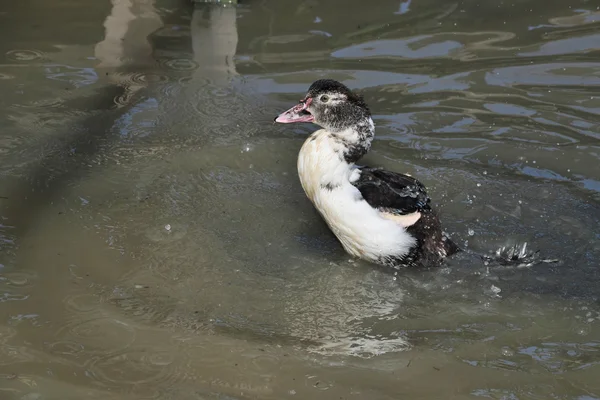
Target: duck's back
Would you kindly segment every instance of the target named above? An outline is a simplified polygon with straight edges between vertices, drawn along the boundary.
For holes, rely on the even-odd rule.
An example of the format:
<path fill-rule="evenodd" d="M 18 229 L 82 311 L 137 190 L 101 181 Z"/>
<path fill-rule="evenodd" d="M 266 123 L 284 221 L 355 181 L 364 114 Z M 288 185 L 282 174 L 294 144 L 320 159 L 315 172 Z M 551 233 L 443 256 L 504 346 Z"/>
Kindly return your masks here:
<path fill-rule="evenodd" d="M 391 265 L 418 266 L 432 266 L 439 265 L 445 258 L 454 254 L 459 251 L 458 247 L 443 231 L 438 215 L 431 206 L 431 201 L 423 184 L 411 176 L 384 170 L 380 168 L 361 167 L 359 176 L 353 183 L 370 206 L 396 218 L 408 221 L 410 216 L 416 215 L 411 224 L 403 224 L 407 232 L 416 239 L 417 244 L 413 247 L 408 255 L 400 258 L 390 257 L 386 263 Z"/>

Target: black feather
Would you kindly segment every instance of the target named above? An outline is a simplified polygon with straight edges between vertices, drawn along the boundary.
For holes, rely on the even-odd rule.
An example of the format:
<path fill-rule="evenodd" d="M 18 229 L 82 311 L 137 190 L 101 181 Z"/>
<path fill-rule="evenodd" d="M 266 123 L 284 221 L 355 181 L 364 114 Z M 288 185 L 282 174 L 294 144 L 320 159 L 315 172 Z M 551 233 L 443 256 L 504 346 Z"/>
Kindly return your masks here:
<path fill-rule="evenodd" d="M 403 215 L 420 212 L 422 217 L 413 225 L 407 228 L 407 232 L 411 234 L 417 241 L 418 245 L 412 248 L 409 253 L 401 257 L 382 257 L 378 263 L 394 267 L 405 266 L 430 266 L 439 265 L 445 257 L 439 254 L 442 249 L 446 257 L 454 254 L 460 250 L 456 244 L 442 232 L 442 227 L 436 212 L 430 207 L 430 199 L 423 184 L 416 179 L 409 176 L 377 168 L 360 167 L 361 174 L 359 178 L 352 183 L 360 192 L 364 200 L 372 207 L 384 212 L 399 215 Z"/>
<path fill-rule="evenodd" d="M 352 183 L 361 193 L 366 202 L 374 208 L 395 214 L 409 214 L 417 211 L 422 212 L 430 210 L 430 199 L 427 194 L 425 186 L 417 180 L 409 176 L 376 168 L 362 167 L 359 179 Z"/>
<path fill-rule="evenodd" d="M 359 95 L 350 90 L 347 86 L 335 80 L 329 79 L 322 79 L 314 82 L 308 89 L 308 96 L 315 97 L 322 93 L 339 93 L 345 95 L 350 103 L 361 108 L 370 115 L 370 111 L 362 96 Z"/>

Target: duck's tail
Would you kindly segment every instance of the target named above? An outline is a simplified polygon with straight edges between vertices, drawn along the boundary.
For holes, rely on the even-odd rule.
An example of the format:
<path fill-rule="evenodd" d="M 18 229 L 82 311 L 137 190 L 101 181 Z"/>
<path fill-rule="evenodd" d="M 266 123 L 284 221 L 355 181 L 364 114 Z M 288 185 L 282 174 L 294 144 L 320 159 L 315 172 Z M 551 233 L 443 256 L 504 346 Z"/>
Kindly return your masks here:
<path fill-rule="evenodd" d="M 425 266 L 433 266 L 442 264 L 445 259 L 455 254 L 461 250 L 457 244 L 448 237 L 446 233 L 442 231 L 442 227 L 440 221 L 436 212 L 430 209 L 422 213 L 421 217 L 416 224 L 408 228 L 409 233 L 415 236 L 419 242 L 420 252 L 420 265 Z"/>
<path fill-rule="evenodd" d="M 464 252 L 475 256 L 481 259 L 484 264 L 507 268 L 518 268 L 529 267 L 541 263 L 555 263 L 560 260 L 554 259 L 545 259 L 540 256 L 539 250 L 529 250 L 527 242 L 519 242 L 511 244 L 506 244 L 501 246 L 487 254 L 483 254 L 467 249 L 463 249 L 444 232 L 437 214 L 437 213 L 430 209 L 429 212 L 423 213 L 421 219 L 413 226 L 408 228 L 409 232 L 415 236 L 419 242 L 421 250 L 420 254 L 421 264 L 425 266 L 443 265 L 448 258 L 460 252 Z"/>

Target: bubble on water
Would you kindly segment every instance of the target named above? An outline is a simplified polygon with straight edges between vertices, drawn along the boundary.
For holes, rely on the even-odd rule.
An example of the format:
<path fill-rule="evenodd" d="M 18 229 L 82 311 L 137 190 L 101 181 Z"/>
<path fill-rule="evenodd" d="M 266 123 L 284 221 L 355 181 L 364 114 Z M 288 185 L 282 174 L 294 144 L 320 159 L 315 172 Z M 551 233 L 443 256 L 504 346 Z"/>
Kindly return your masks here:
<path fill-rule="evenodd" d="M 485 170 L 483 171 L 483 175 L 487 175 L 488 172 Z"/>
<path fill-rule="evenodd" d="M 498 295 L 501 291 L 502 290 L 498 287 L 494 285 L 491 285 L 490 290 L 496 295 Z"/>
<path fill-rule="evenodd" d="M 478 186 L 476 187 L 480 187 L 483 185 L 480 183 L 475 184 Z"/>
<path fill-rule="evenodd" d="M 475 234 L 474 230 L 471 228 L 469 228 L 468 231 L 468 235 L 470 236 L 474 236 Z"/>
<path fill-rule="evenodd" d="M 155 226 L 151 227 L 146 230 L 146 237 L 151 240 L 157 242 L 172 242 L 180 239 L 186 236 L 187 232 L 187 226 L 178 224 L 173 225 L 169 223 L 161 226 Z"/>

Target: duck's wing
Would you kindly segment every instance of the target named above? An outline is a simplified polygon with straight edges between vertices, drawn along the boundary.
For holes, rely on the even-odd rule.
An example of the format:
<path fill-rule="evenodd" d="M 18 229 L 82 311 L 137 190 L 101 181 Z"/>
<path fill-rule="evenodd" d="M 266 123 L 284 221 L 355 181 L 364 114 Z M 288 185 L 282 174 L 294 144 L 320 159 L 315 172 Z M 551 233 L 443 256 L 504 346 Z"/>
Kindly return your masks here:
<path fill-rule="evenodd" d="M 425 186 L 414 178 L 406 175 L 388 171 L 379 168 L 363 167 L 359 167 L 360 176 L 351 183 L 360 191 L 362 196 L 370 206 L 383 212 L 398 215 L 406 215 L 430 210 L 430 199 L 427 194 Z"/>

